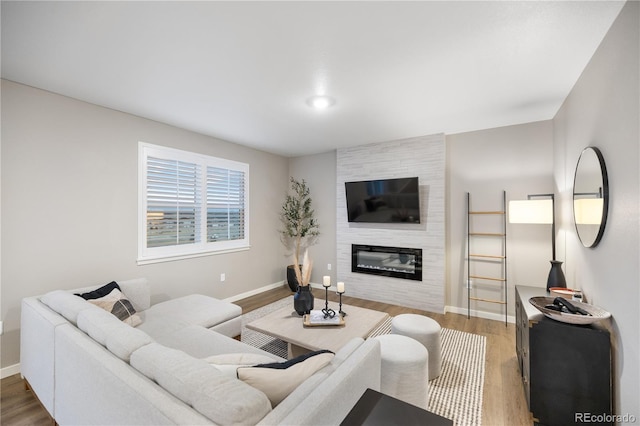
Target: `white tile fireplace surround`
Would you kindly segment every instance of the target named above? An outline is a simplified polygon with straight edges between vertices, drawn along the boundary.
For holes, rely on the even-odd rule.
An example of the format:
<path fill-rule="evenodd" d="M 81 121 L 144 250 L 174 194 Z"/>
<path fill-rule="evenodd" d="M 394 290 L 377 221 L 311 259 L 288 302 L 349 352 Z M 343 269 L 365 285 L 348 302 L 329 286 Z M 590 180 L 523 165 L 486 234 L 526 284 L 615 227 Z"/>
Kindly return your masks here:
<path fill-rule="evenodd" d="M 348 295 L 355 297 L 405 306 L 428 311 L 442 313 L 444 308 L 445 248 L 445 138 L 442 134 L 340 149 L 337 152 L 337 236 L 337 279 L 346 283 Z M 345 194 L 345 182 L 368 180 L 401 178 L 418 176 L 420 201 L 420 223 L 348 223 Z M 352 271 L 352 245 L 362 245 L 415 248 L 422 251 L 422 280 L 407 279 Z"/>

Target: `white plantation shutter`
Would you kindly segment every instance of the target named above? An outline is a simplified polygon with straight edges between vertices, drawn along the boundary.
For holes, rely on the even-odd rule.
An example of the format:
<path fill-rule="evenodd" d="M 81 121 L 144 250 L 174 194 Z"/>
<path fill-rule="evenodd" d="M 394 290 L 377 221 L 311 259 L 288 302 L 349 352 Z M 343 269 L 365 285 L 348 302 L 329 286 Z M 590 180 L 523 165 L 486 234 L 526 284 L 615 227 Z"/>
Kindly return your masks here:
<path fill-rule="evenodd" d="M 207 167 L 207 241 L 235 240 L 244 238 L 245 200 L 245 176 L 243 172 L 215 167 Z"/>
<path fill-rule="evenodd" d="M 197 164 L 171 160 L 147 157 L 147 247 L 154 247 L 194 243 L 200 241 L 199 223 L 200 219 L 200 168 Z"/>
<path fill-rule="evenodd" d="M 140 143 L 140 222 L 138 263 L 143 263 L 197 256 L 248 248 L 248 165 L 231 161 L 148 144 Z"/>

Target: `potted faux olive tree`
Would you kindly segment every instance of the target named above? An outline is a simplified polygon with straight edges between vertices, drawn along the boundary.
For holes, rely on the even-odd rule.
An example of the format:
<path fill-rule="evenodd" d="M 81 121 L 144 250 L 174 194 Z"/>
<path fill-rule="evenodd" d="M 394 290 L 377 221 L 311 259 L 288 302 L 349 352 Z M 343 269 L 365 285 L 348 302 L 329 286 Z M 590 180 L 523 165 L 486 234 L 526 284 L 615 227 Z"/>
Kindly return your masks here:
<path fill-rule="evenodd" d="M 319 227 L 315 217 L 315 213 L 311 206 L 312 202 L 309 189 L 306 184 L 305 180 L 299 181 L 291 177 L 291 192 L 285 198 L 280 215 L 283 226 L 280 232 L 283 244 L 292 251 L 293 259 L 293 264 L 287 267 L 287 281 L 291 291 L 297 291 L 296 297 L 306 297 L 307 292 L 311 298 L 311 308 L 313 308 L 313 296 L 310 291 L 309 284 L 312 264 L 308 257 L 307 248 L 316 243 L 319 232 Z M 301 266 L 301 254 L 305 255 Z"/>

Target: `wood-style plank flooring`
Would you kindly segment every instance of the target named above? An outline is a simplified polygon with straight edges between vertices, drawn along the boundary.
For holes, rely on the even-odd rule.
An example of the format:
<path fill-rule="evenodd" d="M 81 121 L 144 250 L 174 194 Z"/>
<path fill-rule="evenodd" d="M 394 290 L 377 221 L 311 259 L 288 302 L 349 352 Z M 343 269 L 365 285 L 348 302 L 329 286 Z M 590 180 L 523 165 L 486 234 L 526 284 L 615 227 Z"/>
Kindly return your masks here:
<path fill-rule="evenodd" d="M 482 424 L 486 426 L 498 426 L 531 425 L 532 422 L 527 408 L 518 368 L 515 346 L 515 328 L 513 324 L 506 325 L 502 322 L 475 318 L 466 319 L 466 316 L 449 313 L 442 315 L 384 303 L 365 300 L 344 296 L 343 303 L 386 312 L 393 316 L 405 313 L 416 313 L 426 315 L 436 320 L 443 327 L 482 335 L 486 337 L 486 350 L 485 377 L 483 397 L 483 413 Z M 14 375 L 1 380 L 1 399 L 0 403 L 1 413 L 0 424 L 5 426 L 22 425 L 51 425 L 52 421 L 45 410 L 31 392 L 25 389 L 24 383 L 19 375 Z M 242 307 L 245 313 L 273 302 L 292 294 L 288 286 L 272 290 L 235 302 Z M 322 290 L 313 289 L 316 299 L 325 299 Z M 334 294 L 330 294 L 331 300 L 338 300 Z"/>

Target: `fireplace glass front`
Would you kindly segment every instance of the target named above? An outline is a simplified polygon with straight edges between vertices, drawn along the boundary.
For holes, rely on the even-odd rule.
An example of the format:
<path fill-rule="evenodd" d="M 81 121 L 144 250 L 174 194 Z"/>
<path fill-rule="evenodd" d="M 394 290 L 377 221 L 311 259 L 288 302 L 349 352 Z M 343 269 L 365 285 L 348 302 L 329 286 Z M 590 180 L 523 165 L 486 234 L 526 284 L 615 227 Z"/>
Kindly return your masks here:
<path fill-rule="evenodd" d="M 361 245 L 353 245 L 352 247 L 352 272 L 363 273 L 398 278 L 422 281 L 422 249 Z"/>

